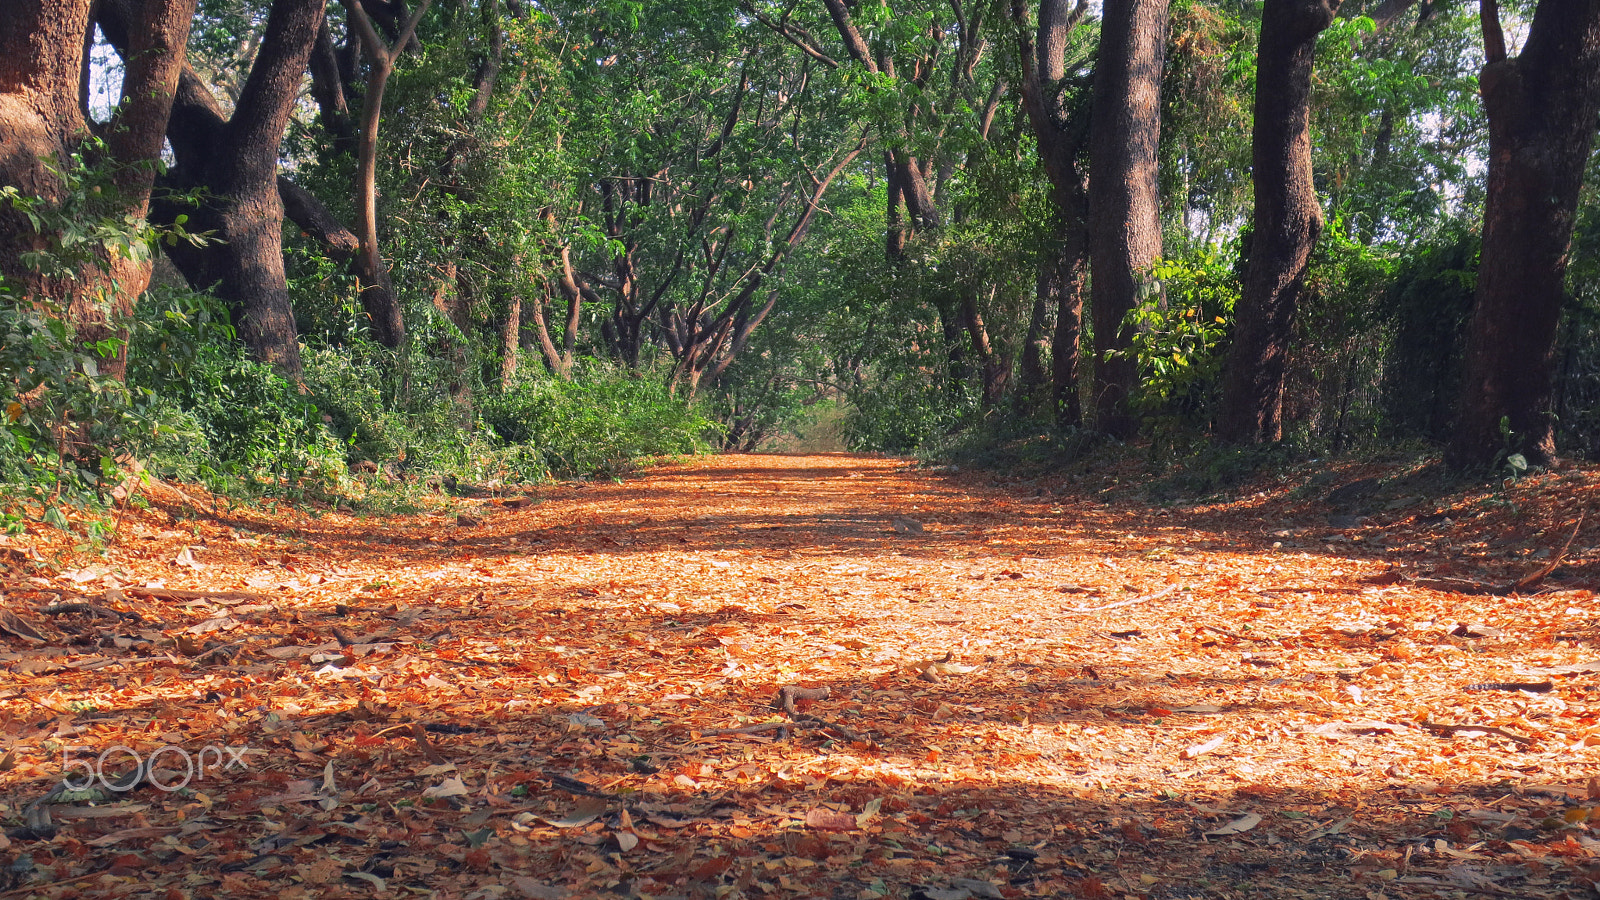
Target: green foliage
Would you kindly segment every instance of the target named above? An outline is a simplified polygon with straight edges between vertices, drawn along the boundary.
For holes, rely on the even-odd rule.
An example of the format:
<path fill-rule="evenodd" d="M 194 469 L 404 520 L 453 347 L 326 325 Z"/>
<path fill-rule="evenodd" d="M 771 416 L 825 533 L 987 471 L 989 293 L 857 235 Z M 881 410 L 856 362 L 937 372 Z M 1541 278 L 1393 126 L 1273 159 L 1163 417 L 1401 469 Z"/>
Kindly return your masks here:
<path fill-rule="evenodd" d="M 1480 237 L 1475 232 L 1463 231 L 1436 244 L 1422 245 L 1400 260 L 1378 306 L 1378 317 L 1393 330 L 1385 365 L 1381 403 L 1386 431 L 1395 436 L 1415 436 L 1443 442 L 1455 422 L 1467 328 L 1475 298 Z"/>
<path fill-rule="evenodd" d="M 921 371 L 885 367 L 881 375 L 869 385 L 851 394 L 852 412 L 845 422 L 846 445 L 855 450 L 915 456 L 930 445 L 968 426 L 976 415 L 979 406 L 974 385 L 968 382 L 944 386 Z"/>
<path fill-rule="evenodd" d="M 79 337 L 65 308 L 49 295 L 26 293 L 21 285 L 0 280 L 0 478 L 7 492 L 40 502 L 46 520 L 64 525 L 57 502 L 97 503 L 103 486 L 118 473 L 115 458 L 151 429 L 150 404 L 140 404 L 120 380 L 102 373 L 102 368 L 124 351 L 123 341 L 112 336 L 87 343 Z M 100 271 L 113 259 L 147 260 L 157 239 L 201 241 L 177 228 L 160 230 L 125 212 L 115 184 L 116 169 L 99 161 L 104 147 L 91 140 L 64 162 L 44 161 L 62 188 L 56 201 L 24 195 L 11 185 L 0 189 L 0 202 L 21 216 L 39 237 L 40 249 L 23 253 L 19 262 L 48 281 L 85 293 L 77 302 L 102 311 L 114 335 L 122 324 L 111 313 L 121 306 L 117 284 L 101 285 L 102 279 L 83 277 Z"/>
<path fill-rule="evenodd" d="M 1225 337 L 1229 332 L 1239 288 L 1230 263 L 1214 250 L 1194 257 L 1164 260 L 1153 267 L 1146 281 L 1145 299 L 1125 317 L 1124 326 L 1134 333 L 1126 355 L 1138 364 L 1139 380 L 1133 399 L 1134 406 L 1157 419 L 1157 428 L 1205 427 L 1217 400 Z"/>
<path fill-rule="evenodd" d="M 204 438 L 211 457 L 209 470 L 200 472 L 214 488 L 226 490 L 235 485 L 247 493 L 320 494 L 337 485 L 345 473 L 344 448 L 326 426 L 316 405 L 273 367 L 246 358 L 232 347 L 203 346 L 182 385 L 172 385 L 170 398 L 193 419 Z"/>
<path fill-rule="evenodd" d="M 1377 313 L 1381 296 L 1392 276 L 1394 262 L 1391 252 L 1361 240 L 1348 221 L 1336 216 L 1329 221 L 1312 253 L 1296 318 L 1286 381 L 1283 417 L 1286 440 L 1303 448 L 1324 448 L 1332 455 L 1375 440 L 1380 419 L 1379 397 L 1388 333 Z"/>
<path fill-rule="evenodd" d="M 582 475 L 615 475 L 632 469 L 649 457 L 705 451 L 718 429 L 700 410 L 671 394 L 660 375 L 625 371 L 591 360 L 571 382 L 538 375 L 523 378 L 501 393 L 483 399 L 482 420 L 506 444 L 522 448 L 521 474 L 530 478 L 567 477 Z"/>
<path fill-rule="evenodd" d="M 93 502 L 104 479 L 115 476 L 114 448 L 135 425 L 128 394 L 119 381 L 101 374 L 98 364 L 119 349 L 113 342 L 86 348 L 66 320 L 4 282 L 0 282 L 0 480 L 12 491 L 51 507 L 58 501 Z"/>

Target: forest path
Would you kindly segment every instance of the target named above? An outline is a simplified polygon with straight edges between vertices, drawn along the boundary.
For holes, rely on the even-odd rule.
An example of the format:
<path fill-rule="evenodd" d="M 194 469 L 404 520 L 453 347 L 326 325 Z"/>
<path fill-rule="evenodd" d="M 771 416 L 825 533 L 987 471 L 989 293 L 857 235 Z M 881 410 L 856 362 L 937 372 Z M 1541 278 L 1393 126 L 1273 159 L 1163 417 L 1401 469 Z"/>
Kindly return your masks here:
<path fill-rule="evenodd" d="M 1600 754 L 1595 664 L 1594 531 L 1586 527 L 1544 595 L 1504 599 L 1461 590 L 1529 570 L 1600 492 L 1593 470 L 1499 491 L 1423 498 L 1398 478 L 1362 517 L 1304 500 L 1323 482 L 1274 483 L 1233 503 L 1158 505 L 1133 499 L 1138 470 L 999 487 L 990 476 L 923 470 L 889 458 L 728 455 L 669 464 L 621 482 L 540 487 L 529 505 L 468 499 L 433 514 L 386 518 L 284 514 L 257 508 L 194 510 L 156 490 L 150 511 L 130 512 L 108 557 L 81 567 L 52 562 L 48 535 L 10 539 L 6 603 L 39 639 L 11 638 L 0 717 L 14 752 L 0 778 L 0 814 L 12 826 L 61 773 L 61 748 L 250 747 L 250 770 L 205 771 L 180 793 L 145 786 L 96 806 L 56 799 L 54 837 L 17 830 L 0 847 L 20 897 L 51 881 L 76 897 L 178 890 L 178 895 L 532 897 L 569 896 L 1082 897 L 1423 897 L 1454 890 L 1509 896 L 1576 896 L 1600 870 L 1584 819 L 1600 791 L 1585 786 Z M 783 686 L 829 689 L 788 731 L 750 729 L 787 718 L 769 705 Z M 40 613 L 57 594 L 140 615 L 141 621 Z M 1549 685 L 1543 691 L 1465 690 L 1485 681 Z"/>

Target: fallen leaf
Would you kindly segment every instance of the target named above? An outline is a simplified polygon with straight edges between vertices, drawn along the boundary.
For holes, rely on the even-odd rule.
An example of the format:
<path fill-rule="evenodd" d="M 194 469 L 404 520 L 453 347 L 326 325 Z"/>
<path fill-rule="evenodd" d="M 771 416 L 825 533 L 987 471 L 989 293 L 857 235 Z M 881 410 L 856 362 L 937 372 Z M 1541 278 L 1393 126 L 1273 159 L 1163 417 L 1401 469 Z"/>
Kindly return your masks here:
<path fill-rule="evenodd" d="M 857 827 L 856 817 L 847 814 L 820 808 L 814 808 L 807 811 L 804 821 L 807 827 L 819 830 L 832 831 L 849 831 Z"/>
<path fill-rule="evenodd" d="M 1226 735 L 1220 735 L 1203 743 L 1186 748 L 1182 753 L 1183 759 L 1192 759 L 1211 752 L 1220 747 L 1226 739 Z"/>
<path fill-rule="evenodd" d="M 542 818 L 546 823 L 558 828 L 574 828 L 586 825 L 594 821 L 609 810 L 611 804 L 604 799 L 583 797 L 567 815 L 559 819 Z"/>
<path fill-rule="evenodd" d="M 1239 834 L 1255 828 L 1263 820 L 1259 814 L 1249 813 L 1223 826 L 1203 833 L 1206 837 L 1221 836 L 1229 836 Z"/>
<path fill-rule="evenodd" d="M 447 798 L 467 795 L 471 790 L 457 777 L 449 777 L 439 784 L 424 790 L 421 794 L 426 798 Z"/>

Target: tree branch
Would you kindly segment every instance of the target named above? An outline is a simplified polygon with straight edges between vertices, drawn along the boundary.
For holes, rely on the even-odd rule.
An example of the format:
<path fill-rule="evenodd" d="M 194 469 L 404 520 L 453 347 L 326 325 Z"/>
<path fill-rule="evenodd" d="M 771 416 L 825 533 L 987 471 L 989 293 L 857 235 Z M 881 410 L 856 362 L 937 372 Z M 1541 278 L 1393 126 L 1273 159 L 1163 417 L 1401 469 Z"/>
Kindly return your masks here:
<path fill-rule="evenodd" d="M 1484 38 L 1486 64 L 1492 64 L 1505 61 L 1507 57 L 1506 43 L 1496 0 L 1480 0 L 1480 20 Z"/>

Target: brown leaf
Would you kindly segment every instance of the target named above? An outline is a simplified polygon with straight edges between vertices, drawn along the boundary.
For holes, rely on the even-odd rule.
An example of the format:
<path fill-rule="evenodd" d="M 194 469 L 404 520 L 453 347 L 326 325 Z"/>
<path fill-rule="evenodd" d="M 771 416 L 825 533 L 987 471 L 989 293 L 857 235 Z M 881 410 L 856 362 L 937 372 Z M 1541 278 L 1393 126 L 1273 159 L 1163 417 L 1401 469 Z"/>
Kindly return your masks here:
<path fill-rule="evenodd" d="M 830 831 L 847 831 L 854 830 L 857 826 L 855 816 L 831 810 L 820 808 L 813 808 L 807 811 L 804 821 L 807 827 L 819 830 Z"/>

